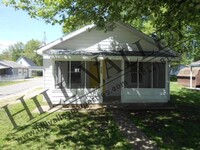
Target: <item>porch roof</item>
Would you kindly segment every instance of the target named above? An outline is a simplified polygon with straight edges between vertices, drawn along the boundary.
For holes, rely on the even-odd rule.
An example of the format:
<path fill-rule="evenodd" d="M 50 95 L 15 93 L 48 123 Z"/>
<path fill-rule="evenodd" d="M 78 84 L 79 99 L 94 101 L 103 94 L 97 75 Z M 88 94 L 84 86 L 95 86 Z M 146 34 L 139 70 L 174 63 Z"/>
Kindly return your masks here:
<path fill-rule="evenodd" d="M 106 51 L 94 52 L 90 52 L 82 50 L 77 51 L 69 50 L 51 50 L 47 52 L 47 54 L 54 55 L 75 55 L 92 56 L 96 55 L 101 56 L 141 56 L 158 57 L 178 57 L 177 54 L 173 53 L 170 51 L 167 50 L 163 51 L 165 50 L 157 51 L 122 51 L 124 50 L 118 51 L 115 50 L 111 51 Z"/>

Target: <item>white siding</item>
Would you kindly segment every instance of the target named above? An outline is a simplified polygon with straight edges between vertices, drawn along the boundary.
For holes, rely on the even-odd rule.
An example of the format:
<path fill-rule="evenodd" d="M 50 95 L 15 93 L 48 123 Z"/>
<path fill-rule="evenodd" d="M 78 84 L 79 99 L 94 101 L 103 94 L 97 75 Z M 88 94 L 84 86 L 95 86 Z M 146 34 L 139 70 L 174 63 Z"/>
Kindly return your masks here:
<path fill-rule="evenodd" d="M 22 57 L 21 59 L 17 61 L 17 63 L 28 67 L 29 66 L 30 66 Z"/>
<path fill-rule="evenodd" d="M 117 26 L 114 31 L 109 31 L 105 32 L 101 30 L 98 30 L 94 29 L 91 31 L 87 31 L 81 34 L 80 34 L 73 38 L 63 42 L 53 47 L 53 49 L 60 49 L 79 50 L 84 50 L 93 52 L 101 50 L 106 50 L 104 51 L 111 50 L 119 50 L 123 48 L 121 47 L 125 47 L 129 50 L 139 51 L 134 43 L 141 39 L 140 44 L 141 44 L 144 51 L 148 51 L 157 50 L 157 47 L 153 44 L 155 44 L 153 40 L 149 41 L 148 40 L 144 40 L 140 37 L 124 28 Z"/>
<path fill-rule="evenodd" d="M 53 66 L 54 62 L 52 61 L 53 60 L 47 57 L 46 56 L 43 60 L 43 65 L 45 69 L 44 70 L 44 76 L 43 74 L 44 82 L 44 88 L 47 89 L 53 89 L 54 87 L 54 79 L 53 70 Z"/>
<path fill-rule="evenodd" d="M 122 89 L 121 94 L 122 97 L 121 98 L 122 103 L 142 103 L 159 102 L 157 103 L 164 102 L 168 102 L 168 94 L 166 90 L 164 89 L 158 89 L 148 88 L 144 89 L 138 88 L 139 89 L 135 88 L 124 88 L 126 89 Z"/>

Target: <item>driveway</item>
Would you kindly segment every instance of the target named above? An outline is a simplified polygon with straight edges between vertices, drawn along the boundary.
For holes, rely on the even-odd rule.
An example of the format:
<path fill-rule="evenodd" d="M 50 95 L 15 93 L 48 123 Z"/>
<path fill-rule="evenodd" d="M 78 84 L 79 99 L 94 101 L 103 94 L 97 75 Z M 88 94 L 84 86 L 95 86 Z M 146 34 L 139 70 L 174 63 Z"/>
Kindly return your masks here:
<path fill-rule="evenodd" d="M 25 79 L 28 81 L 20 83 L 7 86 L 4 86 L 0 87 L 0 99 L 2 99 L 8 96 L 10 96 L 20 93 L 27 91 L 31 89 L 37 88 L 38 87 L 42 87 L 43 85 L 43 79 L 41 76 L 41 78 Z"/>

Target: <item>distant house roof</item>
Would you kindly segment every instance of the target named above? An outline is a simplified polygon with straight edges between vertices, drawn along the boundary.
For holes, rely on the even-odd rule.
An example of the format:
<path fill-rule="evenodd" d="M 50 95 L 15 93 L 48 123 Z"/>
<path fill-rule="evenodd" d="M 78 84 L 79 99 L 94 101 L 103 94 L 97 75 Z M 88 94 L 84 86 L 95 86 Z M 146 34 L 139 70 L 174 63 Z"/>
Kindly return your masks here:
<path fill-rule="evenodd" d="M 25 66 L 17 63 L 13 61 L 1 60 L 0 61 L 0 65 L 4 67 L 5 68 L 29 68 Z"/>
<path fill-rule="evenodd" d="M 10 67 L 0 64 L 0 69 L 3 69 L 10 68 Z"/>
<path fill-rule="evenodd" d="M 18 59 L 16 62 L 20 61 L 20 59 L 24 59 L 30 66 L 37 66 L 33 61 L 28 58 L 27 58 L 23 56 L 22 56 L 19 58 Z"/>
<path fill-rule="evenodd" d="M 189 65 L 192 67 L 200 67 L 200 59 L 199 61 L 193 62 Z"/>
<path fill-rule="evenodd" d="M 180 77 L 188 77 L 189 79 L 190 75 L 190 68 L 188 67 L 184 67 L 186 68 L 181 69 L 178 74 L 177 76 Z M 197 76 L 200 71 L 200 67 L 196 67 L 192 69 L 192 76 L 195 77 Z"/>

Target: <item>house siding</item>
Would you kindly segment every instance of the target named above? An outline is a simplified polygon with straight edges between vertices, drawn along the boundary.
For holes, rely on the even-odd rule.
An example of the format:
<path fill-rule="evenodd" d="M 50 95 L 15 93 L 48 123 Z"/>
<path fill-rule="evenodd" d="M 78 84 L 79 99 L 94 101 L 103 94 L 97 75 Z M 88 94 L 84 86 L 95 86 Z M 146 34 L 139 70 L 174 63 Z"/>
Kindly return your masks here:
<path fill-rule="evenodd" d="M 54 78 L 53 71 L 54 65 L 54 61 L 52 61 L 47 55 L 43 60 L 43 64 L 45 69 L 44 70 L 44 76 L 43 74 L 44 82 L 44 88 L 47 89 L 53 89 L 54 87 Z"/>
<path fill-rule="evenodd" d="M 78 50 L 82 50 L 94 52 L 97 51 L 102 50 L 106 51 L 111 50 L 119 50 L 125 47 L 129 50 L 138 51 L 137 47 L 134 43 L 140 40 L 140 44 L 142 45 L 142 49 L 145 51 L 159 50 L 158 49 L 155 45 L 155 43 L 152 39 L 148 41 L 144 40 L 143 37 L 138 36 L 128 31 L 121 27 L 117 26 L 114 31 L 112 31 L 102 32 L 101 30 L 97 30 L 87 31 L 73 38 L 59 44 L 53 47 L 53 49 L 61 49 Z"/>
<path fill-rule="evenodd" d="M 122 89 L 121 93 L 122 97 L 121 98 L 122 103 L 142 103 L 146 102 L 144 103 L 155 102 L 167 102 L 168 100 L 168 94 L 166 90 L 167 89 L 145 89 L 129 88 L 131 89 L 124 88 L 126 89 Z"/>

